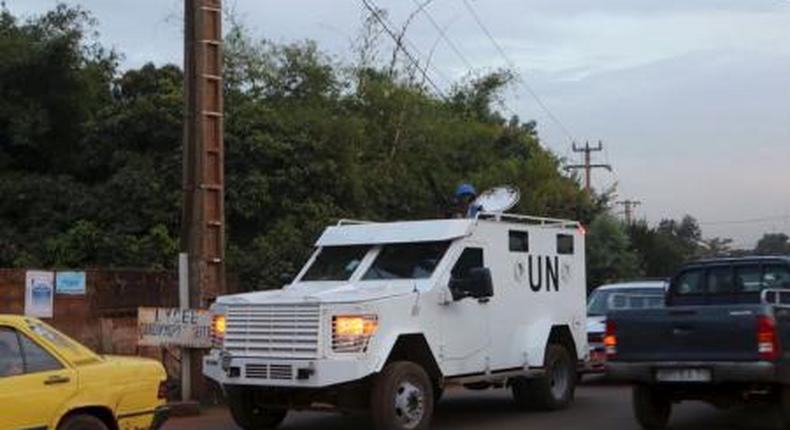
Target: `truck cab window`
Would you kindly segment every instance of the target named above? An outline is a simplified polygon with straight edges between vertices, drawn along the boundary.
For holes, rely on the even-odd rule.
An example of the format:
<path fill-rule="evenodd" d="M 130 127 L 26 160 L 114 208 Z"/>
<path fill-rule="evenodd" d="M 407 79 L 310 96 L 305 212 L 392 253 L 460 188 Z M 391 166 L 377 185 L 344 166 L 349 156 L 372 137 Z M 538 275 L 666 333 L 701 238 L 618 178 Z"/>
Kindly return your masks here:
<path fill-rule="evenodd" d="M 450 243 L 444 242 L 431 242 L 396 244 L 384 245 L 370 268 L 361 279 L 366 280 L 399 279 L 429 279 L 447 249 Z"/>
<path fill-rule="evenodd" d="M 733 280 L 733 272 L 731 266 L 727 266 L 723 267 L 714 267 L 709 270 L 707 276 L 707 293 L 711 295 L 733 294 L 735 291 Z"/>
<path fill-rule="evenodd" d="M 763 287 L 766 288 L 790 288 L 790 270 L 787 266 L 775 264 L 764 265 L 764 270 L 762 279 Z"/>
<path fill-rule="evenodd" d="M 470 270 L 474 268 L 480 268 L 484 267 L 483 250 L 482 248 L 466 248 L 456 262 L 451 271 L 451 276 L 456 279 L 463 279 L 467 277 Z"/>
<path fill-rule="evenodd" d="M 349 279 L 356 270 L 360 263 L 372 246 L 367 245 L 361 246 L 339 246 L 323 247 L 314 261 L 301 280 L 304 281 L 344 281 Z"/>
<path fill-rule="evenodd" d="M 735 269 L 735 288 L 738 293 L 752 293 L 759 292 L 763 289 L 762 276 L 761 270 L 759 265 L 750 265 L 746 266 L 737 266 Z"/>
<path fill-rule="evenodd" d="M 677 279 L 674 290 L 674 294 L 679 296 L 702 295 L 705 293 L 705 286 L 703 280 L 703 272 L 700 268 L 683 272 Z"/>
<path fill-rule="evenodd" d="M 24 362 L 22 358 L 21 352 L 17 335 L 15 330 L 4 327 L 0 327 L 0 378 L 19 375 L 24 373 Z"/>

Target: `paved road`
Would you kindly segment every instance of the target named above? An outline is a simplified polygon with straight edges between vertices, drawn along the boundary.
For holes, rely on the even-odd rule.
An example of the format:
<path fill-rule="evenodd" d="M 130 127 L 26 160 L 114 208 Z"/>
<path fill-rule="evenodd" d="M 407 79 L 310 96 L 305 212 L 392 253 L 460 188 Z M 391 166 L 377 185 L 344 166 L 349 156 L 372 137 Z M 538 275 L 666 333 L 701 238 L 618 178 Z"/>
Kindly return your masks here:
<path fill-rule="evenodd" d="M 629 388 L 603 385 L 586 385 L 578 388 L 576 401 L 571 409 L 550 413 L 526 413 L 518 411 L 510 401 L 509 391 L 501 390 L 477 392 L 462 390 L 448 392 L 446 396 L 438 405 L 432 429 L 499 429 L 562 430 L 585 429 L 603 430 L 610 429 L 625 430 L 638 429 L 631 412 Z M 670 426 L 674 430 L 776 430 L 780 429 L 776 412 L 767 408 L 754 408 L 720 411 L 702 403 L 688 402 L 675 408 Z M 281 428 L 285 430 L 315 430 L 365 429 L 368 425 L 364 418 L 321 413 L 302 412 L 290 414 Z M 221 408 L 207 412 L 200 417 L 173 420 L 165 426 L 165 430 L 237 430 L 227 412 Z"/>

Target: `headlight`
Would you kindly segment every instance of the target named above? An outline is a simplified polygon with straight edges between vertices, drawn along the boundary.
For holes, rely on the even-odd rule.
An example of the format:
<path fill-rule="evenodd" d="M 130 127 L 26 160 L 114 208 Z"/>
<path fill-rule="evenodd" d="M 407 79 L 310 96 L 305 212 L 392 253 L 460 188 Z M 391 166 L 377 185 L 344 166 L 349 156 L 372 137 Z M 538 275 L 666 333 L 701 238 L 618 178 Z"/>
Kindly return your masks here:
<path fill-rule="evenodd" d="M 218 349 L 222 348 L 227 327 L 227 323 L 226 316 L 222 314 L 214 314 L 212 321 L 212 347 Z"/>
<path fill-rule="evenodd" d="M 341 315 L 333 317 L 333 325 L 332 348 L 335 353 L 357 353 L 365 351 L 371 338 L 378 328 L 378 319 L 376 315 Z"/>

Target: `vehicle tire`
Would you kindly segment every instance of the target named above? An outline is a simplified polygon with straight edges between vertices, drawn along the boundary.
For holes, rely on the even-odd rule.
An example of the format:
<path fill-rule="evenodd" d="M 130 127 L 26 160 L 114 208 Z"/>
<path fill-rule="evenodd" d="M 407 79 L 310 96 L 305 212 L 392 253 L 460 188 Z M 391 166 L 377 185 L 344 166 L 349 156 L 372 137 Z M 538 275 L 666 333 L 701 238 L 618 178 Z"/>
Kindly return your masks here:
<path fill-rule="evenodd" d="M 371 401 L 371 411 L 374 427 L 378 430 L 424 430 L 429 428 L 433 413 L 434 397 L 433 385 L 426 371 L 420 366 L 414 363 L 405 361 L 398 361 L 386 365 L 373 381 Z"/>
<path fill-rule="evenodd" d="M 277 428 L 284 420 L 288 411 L 285 409 L 275 409 L 262 407 L 255 401 L 254 390 L 243 387 L 226 387 L 228 405 L 232 416 L 236 424 L 240 427 L 246 430 L 260 430 Z"/>
<path fill-rule="evenodd" d="M 107 425 L 100 419 L 94 416 L 85 414 L 78 415 L 74 415 L 67 418 L 58 426 L 58 430 L 108 430 Z"/>
<path fill-rule="evenodd" d="M 663 395 L 654 388 L 646 385 L 637 385 L 633 390 L 632 401 L 635 417 L 642 428 L 648 430 L 661 430 L 666 428 L 671 414 L 672 405 L 670 400 L 667 396 Z"/>
<path fill-rule="evenodd" d="M 565 347 L 557 344 L 550 344 L 546 349 L 545 367 L 546 375 L 539 378 L 516 378 L 511 384 L 512 393 L 515 401 L 521 409 L 550 411 L 564 408 L 568 406 L 574 397 L 576 382 L 576 371 L 575 362 Z"/>

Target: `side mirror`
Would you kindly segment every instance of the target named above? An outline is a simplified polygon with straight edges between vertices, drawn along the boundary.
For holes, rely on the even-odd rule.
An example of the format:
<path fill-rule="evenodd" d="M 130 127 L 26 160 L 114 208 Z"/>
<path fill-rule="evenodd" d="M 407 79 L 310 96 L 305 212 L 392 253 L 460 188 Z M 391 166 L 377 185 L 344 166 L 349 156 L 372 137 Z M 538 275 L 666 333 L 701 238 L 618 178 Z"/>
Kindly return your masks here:
<path fill-rule="evenodd" d="M 490 269 L 486 268 L 474 268 L 469 270 L 466 277 L 462 278 L 452 278 L 449 286 L 454 302 L 469 297 L 477 299 L 486 299 L 493 296 L 493 284 Z"/>
<path fill-rule="evenodd" d="M 281 273 L 279 278 L 281 283 L 285 285 L 289 284 L 291 283 L 293 279 L 293 275 L 290 273 Z"/>

